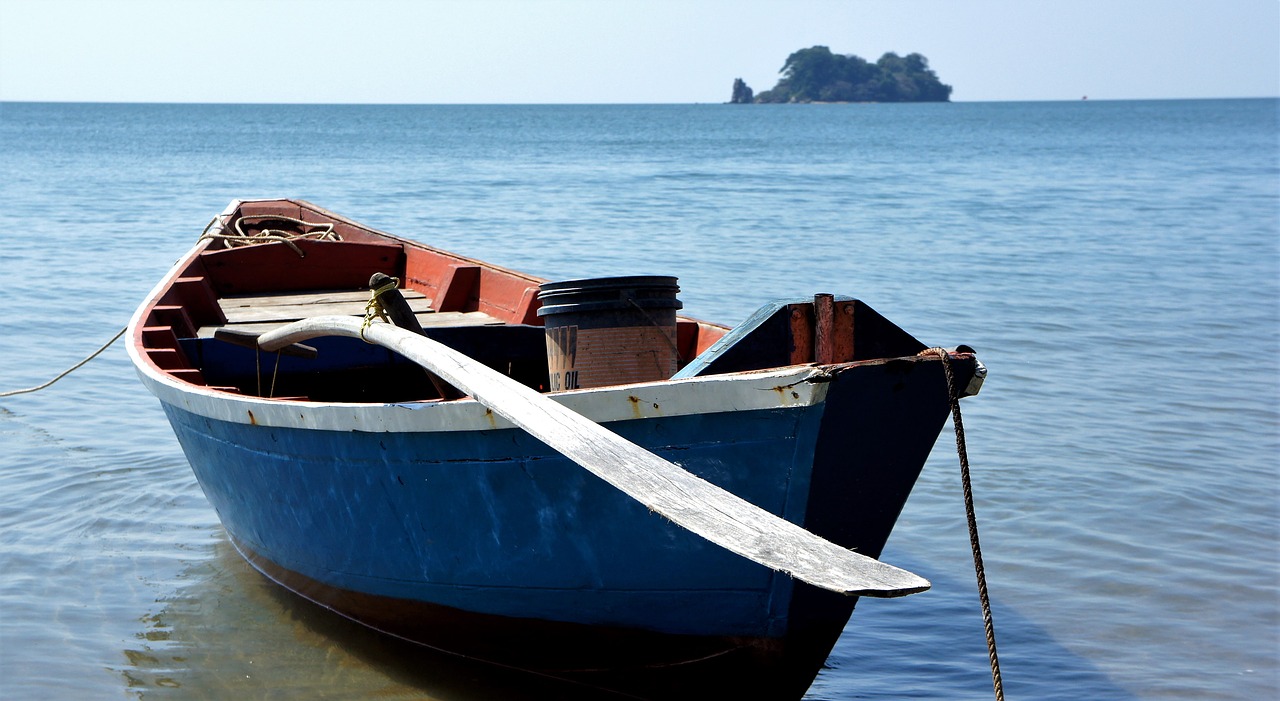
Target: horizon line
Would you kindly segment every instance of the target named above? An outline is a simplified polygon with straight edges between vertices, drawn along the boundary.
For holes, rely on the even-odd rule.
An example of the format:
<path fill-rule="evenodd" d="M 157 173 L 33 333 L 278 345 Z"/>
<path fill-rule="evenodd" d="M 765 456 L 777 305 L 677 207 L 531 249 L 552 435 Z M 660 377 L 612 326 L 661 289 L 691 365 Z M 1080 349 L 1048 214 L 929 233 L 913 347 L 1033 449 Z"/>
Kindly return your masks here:
<path fill-rule="evenodd" d="M 518 106 L 674 106 L 729 105 L 730 101 L 696 102 L 396 102 L 258 101 L 155 100 L 8 99 L 0 97 L 0 104 L 150 105 L 226 106 L 368 106 L 401 107 L 430 106 L 469 107 L 490 106 L 495 107 Z M 887 102 L 816 102 L 780 103 L 749 103 L 764 105 L 835 105 L 856 104 L 869 105 L 936 104 L 1029 103 L 1064 102 L 1130 102 L 1224 100 L 1280 99 L 1280 94 L 1274 95 L 1252 95 L 1196 97 L 1093 98 L 1086 95 L 1078 98 L 1009 99 Z"/>

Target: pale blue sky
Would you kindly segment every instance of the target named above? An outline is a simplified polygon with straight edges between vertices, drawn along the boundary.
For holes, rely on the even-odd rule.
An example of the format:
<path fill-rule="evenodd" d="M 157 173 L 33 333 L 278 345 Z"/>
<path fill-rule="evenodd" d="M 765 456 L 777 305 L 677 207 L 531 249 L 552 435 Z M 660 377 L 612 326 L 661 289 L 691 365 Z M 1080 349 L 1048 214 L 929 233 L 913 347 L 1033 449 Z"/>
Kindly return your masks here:
<path fill-rule="evenodd" d="M 1244 97 L 1280 95 L 1280 0 L 288 0 L 0 0 L 0 101 L 52 101 L 431 103 L 684 103 L 726 101 L 735 76 L 759 91 L 772 87 L 789 52 L 815 45 L 873 60 L 886 51 L 923 53 L 958 101 Z"/>

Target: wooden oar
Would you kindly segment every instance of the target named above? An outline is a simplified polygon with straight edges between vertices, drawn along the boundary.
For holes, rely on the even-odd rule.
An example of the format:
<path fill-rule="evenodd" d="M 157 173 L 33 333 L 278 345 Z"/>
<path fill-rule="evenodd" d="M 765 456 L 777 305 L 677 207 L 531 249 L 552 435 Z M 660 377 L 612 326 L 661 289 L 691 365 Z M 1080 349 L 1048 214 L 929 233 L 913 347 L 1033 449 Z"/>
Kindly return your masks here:
<path fill-rule="evenodd" d="M 914 574 L 845 549 L 760 508 L 629 441 L 549 398 L 508 378 L 469 357 L 428 338 L 385 323 L 373 323 L 363 332 L 364 339 L 392 350 L 417 363 L 652 510 L 704 538 L 741 556 L 819 587 L 849 595 L 892 597 L 924 591 L 930 582 Z M 354 317 L 320 316 L 295 322 L 260 336 L 260 348 L 270 351 L 289 344 L 327 335 L 361 337 L 362 320 Z"/>

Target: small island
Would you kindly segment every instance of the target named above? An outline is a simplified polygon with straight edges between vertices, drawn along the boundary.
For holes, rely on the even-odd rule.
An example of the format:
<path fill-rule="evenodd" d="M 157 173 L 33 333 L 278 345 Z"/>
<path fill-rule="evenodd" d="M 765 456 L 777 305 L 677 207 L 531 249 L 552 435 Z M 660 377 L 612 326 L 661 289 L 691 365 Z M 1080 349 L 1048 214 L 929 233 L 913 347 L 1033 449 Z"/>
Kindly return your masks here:
<path fill-rule="evenodd" d="M 833 54 L 827 46 L 815 46 L 791 53 L 780 71 L 782 77 L 772 89 L 756 94 L 741 78 L 735 79 L 730 103 L 735 104 L 838 102 L 949 102 L 952 87 L 941 82 L 922 54 L 912 53 L 904 57 L 892 52 L 885 53 L 877 62 L 871 63 L 857 56 Z"/>

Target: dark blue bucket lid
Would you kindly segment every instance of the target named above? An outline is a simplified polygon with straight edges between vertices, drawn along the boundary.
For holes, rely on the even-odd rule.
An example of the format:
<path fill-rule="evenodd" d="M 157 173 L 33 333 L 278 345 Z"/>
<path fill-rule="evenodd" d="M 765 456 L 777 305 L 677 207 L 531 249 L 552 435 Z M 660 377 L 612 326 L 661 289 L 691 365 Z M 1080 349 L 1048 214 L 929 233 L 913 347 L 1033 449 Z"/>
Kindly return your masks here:
<path fill-rule="evenodd" d="M 680 309 L 684 305 L 675 297 L 679 290 L 676 276 L 622 276 L 549 282 L 541 284 L 538 299 L 544 304 L 538 311 L 538 316 L 546 316 L 555 314 L 636 308 L 645 309 Z"/>

